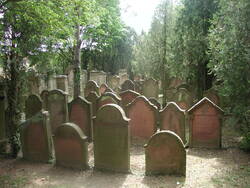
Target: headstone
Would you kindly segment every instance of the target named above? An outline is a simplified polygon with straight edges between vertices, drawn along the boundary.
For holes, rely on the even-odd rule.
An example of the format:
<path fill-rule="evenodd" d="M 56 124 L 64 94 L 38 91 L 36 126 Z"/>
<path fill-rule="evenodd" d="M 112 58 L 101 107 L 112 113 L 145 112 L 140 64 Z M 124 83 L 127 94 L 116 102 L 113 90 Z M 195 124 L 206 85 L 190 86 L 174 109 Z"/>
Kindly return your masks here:
<path fill-rule="evenodd" d="M 145 153 L 146 171 L 146 175 L 172 175 L 185 176 L 186 172 L 186 152 L 183 143 L 179 137 L 179 136 L 174 133 L 170 131 L 162 131 L 153 135 L 145 146 Z"/>
<path fill-rule="evenodd" d="M 99 85 L 100 85 L 104 83 L 106 83 L 107 78 L 107 74 L 105 72 L 101 71 L 91 71 L 90 74 L 90 80 L 96 81 L 95 82 Z"/>
<path fill-rule="evenodd" d="M 86 98 L 87 102 L 88 100 L 92 105 L 92 116 L 96 116 L 97 110 L 98 110 L 97 105 L 97 101 L 99 97 L 96 92 L 90 92 L 88 96 Z"/>
<path fill-rule="evenodd" d="M 120 77 L 116 75 L 114 76 L 109 76 L 108 79 L 108 84 L 111 88 L 112 89 L 117 92 L 118 92 L 120 84 Z"/>
<path fill-rule="evenodd" d="M 42 107 L 42 101 L 40 97 L 41 96 L 36 95 L 32 94 L 34 95 L 31 95 L 26 99 L 25 104 L 25 111 L 26 119 L 30 118 L 36 114 L 37 113 L 41 111 Z"/>
<path fill-rule="evenodd" d="M 48 99 L 48 109 L 50 114 L 50 118 L 52 133 L 54 133 L 55 129 L 63 123 L 68 122 L 68 105 L 67 107 L 68 102 L 66 93 L 65 93 L 61 90 L 53 90 L 49 92 Z"/>
<path fill-rule="evenodd" d="M 132 102 L 136 97 L 140 96 L 140 94 L 134 91 L 130 90 L 125 90 L 127 91 L 124 91 L 119 94 L 121 97 L 121 106 L 125 108 L 125 106 Z"/>
<path fill-rule="evenodd" d="M 79 126 L 76 125 L 72 123 L 66 123 L 56 128 L 54 138 L 54 142 L 56 161 L 56 165 L 70 168 L 83 169 L 81 170 L 89 168 L 88 163 L 88 145 L 87 138 L 82 131 Z"/>
<path fill-rule="evenodd" d="M 128 80 L 124 81 L 124 82 L 121 86 L 121 91 L 132 90 L 134 91 L 135 89 L 135 83 L 134 85 L 133 81 L 129 80 Z"/>
<path fill-rule="evenodd" d="M 88 97 L 89 93 L 92 92 L 96 92 L 99 96 L 99 87 L 95 81 L 91 80 L 89 81 L 88 81 L 84 90 L 84 94 L 85 98 Z"/>
<path fill-rule="evenodd" d="M 189 120 L 190 134 L 189 132 L 190 138 L 190 147 L 215 148 L 221 148 L 221 130 L 223 113 L 222 109 L 215 104 L 207 98 L 205 97 L 188 110 Z"/>
<path fill-rule="evenodd" d="M 39 95 L 40 91 L 39 93 L 39 78 L 38 76 L 34 71 L 33 69 L 31 72 L 30 70 L 30 73 L 27 79 L 28 80 L 27 84 L 28 82 L 28 91 L 29 95 L 34 94 Z"/>
<path fill-rule="evenodd" d="M 108 92 L 105 93 L 101 96 L 98 98 L 97 103 L 97 110 L 102 106 L 108 104 L 116 104 L 120 105 L 121 100 L 116 94 Z"/>
<path fill-rule="evenodd" d="M 87 101 L 83 98 L 81 97 L 77 97 L 69 103 L 69 121 L 74 123 L 75 124 L 80 127 L 83 132 L 88 138 L 89 141 L 92 140 L 92 108 L 91 103 Z"/>
<path fill-rule="evenodd" d="M 73 97 L 74 95 L 74 67 L 75 66 L 71 65 L 67 67 L 65 71 L 65 75 L 67 75 L 68 83 L 68 90 L 69 96 Z"/>
<path fill-rule="evenodd" d="M 54 75 L 50 75 L 48 79 L 48 90 L 50 91 L 51 90 L 55 90 L 57 87 L 56 81 L 55 77 L 57 76 Z"/>
<path fill-rule="evenodd" d="M 142 93 L 142 89 L 144 81 L 142 80 L 140 81 L 134 81 L 135 87 L 135 91 L 141 94 Z"/>
<path fill-rule="evenodd" d="M 164 109 L 160 111 L 160 129 L 163 130 L 167 130 L 175 132 L 178 136 L 182 139 L 183 143 L 186 143 L 185 130 L 185 110 L 181 109 L 176 103 L 172 102 L 171 102 L 167 104 L 167 105 Z"/>
<path fill-rule="evenodd" d="M 143 95 L 148 98 L 153 97 L 157 99 L 158 99 L 159 91 L 158 85 L 157 81 L 151 78 L 149 79 L 145 81 L 144 81 L 142 89 Z"/>
<path fill-rule="evenodd" d="M 67 93 L 68 93 L 68 83 L 67 76 L 65 75 L 58 75 L 55 77 L 56 81 L 56 88 L 61 90 Z"/>
<path fill-rule="evenodd" d="M 134 137 L 146 139 L 150 138 L 157 130 L 157 111 L 156 107 L 149 102 L 144 96 L 139 96 L 131 103 L 127 106 L 127 112 L 128 116 L 130 119 L 129 124 L 131 128 L 131 135 Z"/>
<path fill-rule="evenodd" d="M 174 101 L 176 102 L 179 107 L 185 110 L 188 110 L 191 106 L 193 101 L 192 96 L 188 90 L 184 88 L 179 88 L 176 93 L 174 97 Z"/>
<path fill-rule="evenodd" d="M 120 78 L 120 81 L 119 85 L 123 85 L 121 84 L 124 83 L 127 79 L 128 81 L 129 77 L 127 73 L 127 70 L 125 69 L 120 69 L 118 74 Z"/>
<path fill-rule="evenodd" d="M 49 124 L 49 115 L 47 111 L 43 111 L 38 113 L 34 116 L 23 123 L 21 125 L 21 132 L 20 130 L 21 136 L 21 142 L 22 148 L 23 158 L 30 161 L 41 162 L 49 162 L 49 160 L 53 158 L 52 151 L 52 145 L 51 132 Z"/>
<path fill-rule="evenodd" d="M 40 96 L 42 100 L 42 105 L 44 110 L 48 111 L 48 99 L 49 91 L 47 90 L 43 90 L 40 95 Z"/>
<path fill-rule="evenodd" d="M 99 91 L 100 95 L 104 94 L 108 88 L 109 88 L 107 84 L 104 83 L 100 85 Z"/>
<path fill-rule="evenodd" d="M 128 122 L 129 121 L 126 117 L 124 112 L 120 106 L 113 104 L 109 104 L 104 106 L 98 110 L 96 118 L 94 120 L 94 163 L 96 169 L 111 171 L 120 172 L 130 172 L 130 136 Z"/>
<path fill-rule="evenodd" d="M 161 105 L 157 99 L 153 97 L 149 98 L 149 100 L 152 104 L 156 106 L 158 110 L 161 110 Z"/>
<path fill-rule="evenodd" d="M 216 91 L 212 89 L 210 89 L 204 92 L 204 97 L 206 97 L 216 104 L 218 106 L 220 106 L 220 98 Z"/>
<path fill-rule="evenodd" d="M 175 92 L 176 94 L 177 90 L 173 87 L 169 87 L 171 88 L 167 88 L 166 91 L 166 99 L 167 101 L 165 102 L 169 102 L 174 101 Z"/>

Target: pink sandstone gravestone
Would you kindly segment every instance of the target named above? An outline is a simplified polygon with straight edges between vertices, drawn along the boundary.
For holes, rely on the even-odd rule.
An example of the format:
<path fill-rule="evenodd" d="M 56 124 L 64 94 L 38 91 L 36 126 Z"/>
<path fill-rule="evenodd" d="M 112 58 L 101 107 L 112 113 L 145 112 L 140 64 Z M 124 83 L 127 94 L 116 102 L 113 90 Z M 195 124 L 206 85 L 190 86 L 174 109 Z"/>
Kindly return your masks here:
<path fill-rule="evenodd" d="M 132 102 L 136 97 L 140 96 L 140 94 L 134 91 L 130 90 L 125 90 L 127 91 L 124 91 L 119 94 L 121 98 L 121 106 L 124 107 L 128 104 Z"/>
<path fill-rule="evenodd" d="M 85 98 L 91 93 L 89 92 L 96 92 L 99 96 L 99 88 L 98 84 L 94 81 L 93 80 L 89 80 L 86 84 L 86 86 L 84 90 L 84 94 Z"/>
<path fill-rule="evenodd" d="M 86 100 L 92 104 L 92 116 L 96 116 L 97 110 L 97 101 L 99 97 L 96 92 L 90 92 L 88 96 L 87 95 Z"/>
<path fill-rule="evenodd" d="M 212 101 L 205 97 L 188 110 L 189 120 L 190 134 L 190 147 L 214 148 L 221 148 L 221 130 L 223 114 L 223 110 L 215 104 Z"/>
<path fill-rule="evenodd" d="M 145 146 L 145 153 L 146 171 L 146 175 L 176 175 L 185 176 L 186 172 L 186 153 L 183 142 L 181 140 L 178 135 L 177 136 L 174 132 L 168 131 L 162 131 L 153 135 Z"/>

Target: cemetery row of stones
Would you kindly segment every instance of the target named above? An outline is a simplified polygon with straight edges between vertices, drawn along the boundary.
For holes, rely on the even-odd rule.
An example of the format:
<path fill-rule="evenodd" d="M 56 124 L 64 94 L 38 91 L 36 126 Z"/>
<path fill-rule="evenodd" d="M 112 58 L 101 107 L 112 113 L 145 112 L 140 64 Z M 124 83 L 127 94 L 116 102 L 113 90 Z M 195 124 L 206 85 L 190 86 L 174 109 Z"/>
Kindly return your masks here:
<path fill-rule="evenodd" d="M 26 115 L 27 119 L 22 125 L 21 137 L 23 157 L 32 161 L 42 161 L 46 162 L 54 157 L 55 153 L 56 164 L 61 166 L 84 169 L 88 168 L 88 142 L 93 141 L 94 149 L 94 169 L 108 170 L 120 172 L 130 172 L 130 148 L 131 138 L 148 139 L 147 144 L 145 146 L 145 158 L 146 174 L 168 174 L 185 175 L 186 171 L 186 155 L 185 146 L 186 142 L 185 133 L 185 126 L 189 126 L 190 134 L 189 143 L 191 147 L 221 148 L 221 124 L 222 110 L 213 102 L 206 97 L 187 110 L 182 109 L 179 105 L 173 102 L 168 103 L 162 110 L 161 105 L 157 103 L 157 99 L 151 100 L 153 104 L 145 97 L 134 91 L 130 90 L 131 81 L 125 81 L 122 87 L 125 87 L 121 93 L 117 94 L 105 88 L 99 87 L 94 81 L 90 81 L 86 84 L 85 91 L 86 98 L 78 97 L 68 103 L 67 98 L 67 94 L 60 90 L 44 91 L 41 94 L 42 101 L 39 96 L 33 95 L 29 96 L 26 102 Z M 160 131 L 157 133 L 157 125 L 159 124 Z"/>

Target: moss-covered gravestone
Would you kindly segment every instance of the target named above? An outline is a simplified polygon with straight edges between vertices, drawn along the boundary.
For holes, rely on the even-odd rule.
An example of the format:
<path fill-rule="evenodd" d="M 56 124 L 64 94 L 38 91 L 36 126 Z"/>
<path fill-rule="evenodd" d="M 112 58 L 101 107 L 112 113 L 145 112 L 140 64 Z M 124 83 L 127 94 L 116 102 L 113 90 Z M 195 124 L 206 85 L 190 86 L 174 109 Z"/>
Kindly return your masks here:
<path fill-rule="evenodd" d="M 107 92 L 105 93 L 98 98 L 97 103 L 97 110 L 104 105 L 109 104 L 116 104 L 120 105 L 121 100 L 115 93 Z"/>
<path fill-rule="evenodd" d="M 148 98 L 153 97 L 157 99 L 158 99 L 159 91 L 159 89 L 158 82 L 152 78 L 149 79 L 145 81 L 144 82 L 142 88 L 142 92 L 144 96 Z"/>
<path fill-rule="evenodd" d="M 130 146 L 130 133 L 128 124 L 129 120 L 127 119 L 123 110 L 121 107 L 115 104 L 109 104 L 102 107 L 98 110 L 96 118 L 94 120 L 94 158 L 95 168 L 101 170 L 113 171 L 118 172 L 130 172 L 130 154 L 129 150 Z"/>
<path fill-rule="evenodd" d="M 38 113 L 37 114 L 20 125 L 21 129 L 20 133 L 21 137 L 21 141 L 23 156 L 23 158 L 30 161 L 41 162 L 48 162 L 51 158 L 52 160 L 52 145 L 51 130 L 49 124 L 49 115 L 47 111 L 43 111 Z"/>
<path fill-rule="evenodd" d="M 134 137 L 142 138 L 147 139 L 151 137 L 157 130 L 157 108 L 151 103 L 143 96 L 138 96 L 132 103 L 128 104 L 127 109 L 127 113 L 130 120 L 129 124 L 131 128 L 131 136 Z"/>
<path fill-rule="evenodd" d="M 86 100 L 90 102 L 92 105 L 92 116 L 96 116 L 97 110 L 97 101 L 99 97 L 96 92 L 90 92 L 88 96 L 87 95 Z"/>
<path fill-rule="evenodd" d="M 179 107 L 176 103 L 172 102 L 170 103 L 168 103 L 166 107 L 164 109 L 160 111 L 160 129 L 163 130 L 167 130 L 175 132 L 178 136 L 182 139 L 183 143 L 186 143 L 185 132 L 185 111 Z"/>
<path fill-rule="evenodd" d="M 43 90 L 40 95 L 41 99 L 42 99 L 42 103 L 43 109 L 47 111 L 48 109 L 48 99 L 49 91 L 47 90 Z"/>
<path fill-rule="evenodd" d="M 26 99 L 25 104 L 25 111 L 26 119 L 30 118 L 36 114 L 41 111 L 42 107 L 42 101 L 40 97 L 40 96 L 32 94 L 33 95 L 31 95 Z"/>
<path fill-rule="evenodd" d="M 91 103 L 87 101 L 83 98 L 82 97 L 78 97 L 69 103 L 69 121 L 74 123 L 78 126 L 80 127 L 83 132 L 88 138 L 88 140 L 92 140 L 92 108 Z"/>
<path fill-rule="evenodd" d="M 93 80 L 89 80 L 86 84 L 84 91 L 84 94 L 85 98 L 89 96 L 88 95 L 91 93 L 89 92 L 96 92 L 99 96 L 99 88 L 98 84 L 94 81 Z"/>
<path fill-rule="evenodd" d="M 88 145 L 87 138 L 82 131 L 79 126 L 76 125 L 72 123 L 66 123 L 56 128 L 54 135 L 54 142 L 56 161 L 56 165 L 70 168 L 83 169 L 87 169 L 88 167 Z"/>
<path fill-rule="evenodd" d="M 181 141 L 180 137 L 173 132 L 169 131 L 162 131 L 153 135 L 145 146 L 145 153 L 146 171 L 146 175 L 172 175 L 185 176 L 186 172 L 186 153 L 183 142 Z"/>
<path fill-rule="evenodd" d="M 65 93 L 61 90 L 53 90 L 49 92 L 48 99 L 48 108 L 50 115 L 50 122 L 52 129 L 52 133 L 54 133 L 55 129 L 63 123 L 68 122 L 68 111 L 67 94 Z"/>
<path fill-rule="evenodd" d="M 190 147 L 214 148 L 221 148 L 221 131 L 223 114 L 223 110 L 215 104 L 212 101 L 205 97 L 188 110 L 188 115 L 190 131 L 189 135 L 190 137 L 189 141 Z"/>
<path fill-rule="evenodd" d="M 140 96 L 140 94 L 134 91 L 130 90 L 125 90 L 127 91 L 124 91 L 119 94 L 121 98 L 121 106 L 124 107 L 128 104 L 132 102 L 136 97 Z"/>
<path fill-rule="evenodd" d="M 135 85 L 132 80 L 125 80 L 121 86 L 121 91 L 132 90 L 134 91 L 135 89 Z"/>

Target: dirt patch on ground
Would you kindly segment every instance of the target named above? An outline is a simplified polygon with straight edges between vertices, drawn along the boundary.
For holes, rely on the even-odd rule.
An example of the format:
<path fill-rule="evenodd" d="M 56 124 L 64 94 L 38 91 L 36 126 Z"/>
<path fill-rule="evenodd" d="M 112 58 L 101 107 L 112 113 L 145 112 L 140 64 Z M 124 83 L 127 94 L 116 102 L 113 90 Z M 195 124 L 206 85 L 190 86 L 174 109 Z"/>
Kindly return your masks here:
<path fill-rule="evenodd" d="M 170 188 L 186 187 L 187 188 L 203 188 L 223 187 L 228 188 L 233 187 L 246 188 L 250 188 L 250 154 L 244 152 L 238 149 L 237 144 L 240 139 L 236 132 L 229 127 L 225 127 L 223 130 L 223 149 L 219 150 L 195 149 L 187 149 L 187 164 L 186 177 L 162 176 L 144 176 L 145 168 L 145 158 L 143 146 L 144 142 L 134 141 L 131 147 L 131 174 L 122 174 L 102 172 L 96 171 L 92 169 L 93 165 L 93 144 L 89 145 L 90 160 L 89 160 L 91 168 L 85 171 L 79 171 L 57 167 L 52 164 L 43 164 L 26 162 L 20 158 L 14 160 L 0 159 L 0 188 L 15 187 L 20 187 L 31 188 L 35 187 L 62 188 L 107 188 L 130 187 Z"/>

